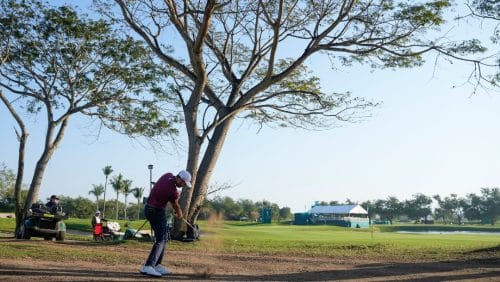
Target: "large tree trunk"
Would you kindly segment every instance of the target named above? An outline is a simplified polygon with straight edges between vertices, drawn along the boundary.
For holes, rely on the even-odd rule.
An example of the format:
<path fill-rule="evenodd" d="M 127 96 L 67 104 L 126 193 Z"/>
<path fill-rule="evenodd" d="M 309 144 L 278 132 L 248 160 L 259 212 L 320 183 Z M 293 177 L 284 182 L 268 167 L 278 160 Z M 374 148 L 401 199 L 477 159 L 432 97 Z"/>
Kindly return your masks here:
<path fill-rule="evenodd" d="M 55 146 L 47 146 L 44 151 L 37 163 L 30 187 L 29 189 L 27 198 L 25 202 L 25 211 L 31 207 L 31 204 L 35 202 L 38 197 L 39 188 L 43 179 L 44 173 L 48 163 L 55 149 Z"/>
<path fill-rule="evenodd" d="M 24 211 L 28 211 L 31 207 L 31 206 L 38 198 L 39 189 L 49 160 L 54 151 L 54 148 L 46 148 L 40 159 L 38 160 L 32 180 L 25 203 L 24 207 Z"/>
<path fill-rule="evenodd" d="M 187 216 L 192 223 L 196 220 L 195 215 L 197 210 L 203 203 L 205 199 L 209 182 L 221 152 L 229 130 L 234 118 L 230 117 L 220 124 L 214 131 L 214 133 L 209 142 L 202 161 L 198 169 L 195 193 L 191 199 L 191 202 L 189 212 Z"/>
<path fill-rule="evenodd" d="M 193 187 L 191 188 L 183 187 L 179 200 L 179 204 L 182 210 L 184 218 L 187 218 L 188 213 L 193 193 L 197 186 L 197 176 L 198 166 L 202 143 L 198 135 L 195 134 L 196 130 L 192 130 L 195 128 L 194 122 L 191 127 L 187 126 L 188 130 L 189 142 L 188 158 L 186 168 L 186 170 L 190 172 L 192 176 L 191 182 Z M 172 233 L 172 237 L 175 239 L 181 239 L 183 234 L 182 229 L 183 222 L 175 218 L 174 223 L 174 227 Z"/>
<path fill-rule="evenodd" d="M 192 188 L 183 187 L 179 201 L 180 206 L 182 210 L 184 217 L 187 217 L 193 193 L 197 186 L 197 179 L 198 165 L 200 156 L 202 141 L 196 133 L 196 127 L 195 123 L 190 123 L 186 122 L 189 140 L 188 158 L 186 168 L 192 175 Z M 191 118 L 196 118 L 195 116 Z"/>
<path fill-rule="evenodd" d="M 193 175 L 193 187 L 189 189 L 184 188 L 179 202 L 183 211 L 185 217 L 189 222 L 194 223 L 205 198 L 209 182 L 231 125 L 234 118 L 230 117 L 216 127 L 204 153 L 201 163 L 198 168 L 196 165 L 200 157 L 200 153 L 201 143 L 197 142 L 191 146 L 191 141 L 190 144 L 190 148 L 187 169 L 191 171 Z M 173 238 L 180 239 L 183 234 L 182 229 L 183 222 L 175 218 L 173 234 Z"/>
<path fill-rule="evenodd" d="M 14 193 L 15 199 L 15 215 L 16 219 L 15 234 L 19 234 L 21 223 L 22 225 L 23 215 L 24 211 L 22 207 L 22 196 L 21 198 L 22 185 L 24 174 L 25 147 L 28 135 L 24 127 L 22 127 L 22 132 L 20 137 L 19 135 L 19 149 L 18 164 L 16 180 Z"/>
<path fill-rule="evenodd" d="M 64 135 L 68 122 L 68 118 L 63 119 L 61 125 L 55 138 L 53 139 L 53 134 L 56 127 L 57 123 L 53 122 L 51 118 L 49 118 L 48 128 L 46 135 L 44 152 L 42 154 L 36 165 L 33 177 L 30 186 L 27 197 L 25 201 L 24 208 L 20 221 L 21 222 L 25 219 L 26 213 L 31 207 L 31 206 L 38 198 L 39 189 L 43 178 L 46 167 L 55 150 L 60 143 Z M 51 116 L 50 112 L 48 116 Z"/>
<path fill-rule="evenodd" d="M 18 124 L 20 129 L 21 133 L 15 131 L 19 141 L 18 158 L 18 163 L 15 186 L 14 190 L 15 204 L 15 214 L 16 220 L 15 235 L 19 234 L 21 224 L 23 220 L 23 215 L 24 211 L 22 205 L 22 201 L 21 194 L 24 174 L 25 146 L 27 142 L 28 134 L 26 127 L 24 123 L 10 102 L 3 94 L 0 90 L 0 98 L 14 118 Z"/>

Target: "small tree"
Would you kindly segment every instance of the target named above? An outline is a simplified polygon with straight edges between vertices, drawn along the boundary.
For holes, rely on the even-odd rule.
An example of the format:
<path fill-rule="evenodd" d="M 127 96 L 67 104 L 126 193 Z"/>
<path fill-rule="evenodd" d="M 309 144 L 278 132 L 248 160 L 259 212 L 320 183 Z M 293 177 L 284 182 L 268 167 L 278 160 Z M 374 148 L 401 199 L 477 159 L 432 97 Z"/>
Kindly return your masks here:
<path fill-rule="evenodd" d="M 403 205 L 404 209 L 404 213 L 410 218 L 418 222 L 422 217 L 426 222 L 427 216 L 431 214 L 430 206 L 432 203 L 432 199 L 424 194 L 419 193 L 414 195 L 411 200 L 406 200 Z"/>
<path fill-rule="evenodd" d="M 137 200 L 138 211 L 137 214 L 137 220 L 141 219 L 140 218 L 141 207 L 141 203 L 145 188 L 141 187 L 137 187 L 132 190 L 132 194 Z"/>
<path fill-rule="evenodd" d="M 9 169 L 4 163 L 0 163 L 0 211 L 6 211 L 10 212 L 15 211 L 15 196 L 14 198 L 15 186 L 16 176 L 13 170 Z"/>
<path fill-rule="evenodd" d="M 288 207 L 284 207 L 279 209 L 279 219 L 282 220 L 290 220 L 292 217 L 291 209 Z"/>
<path fill-rule="evenodd" d="M 78 197 L 74 199 L 70 197 L 62 196 L 60 198 L 60 202 L 64 210 L 70 217 L 79 218 L 88 218 L 94 214 L 94 204 L 91 200 L 82 197 Z"/>
<path fill-rule="evenodd" d="M 102 214 L 103 218 L 105 218 L 106 206 L 106 192 L 107 188 L 108 178 L 111 174 L 113 171 L 112 167 L 108 165 L 109 166 L 105 166 L 102 170 L 105 176 L 104 193 L 103 199 L 104 203 L 103 206 L 103 210 Z"/>
<path fill-rule="evenodd" d="M 443 222 L 446 223 L 446 219 L 454 220 L 455 217 L 458 221 L 458 225 L 462 223 L 463 215 L 462 201 L 458 198 L 457 194 L 451 194 L 443 199 L 438 195 L 432 196 L 438 203 L 440 208 L 438 209 L 439 215 L 443 218 Z"/>
<path fill-rule="evenodd" d="M 497 219 L 500 215 L 500 188 L 481 188 L 482 197 L 481 198 L 481 212 L 483 219 L 486 219 L 490 221 L 491 225 L 495 225 Z"/>
<path fill-rule="evenodd" d="M 125 200 L 124 203 L 124 219 L 127 220 L 128 220 L 127 213 L 127 203 L 128 195 L 132 192 L 132 188 L 131 187 L 132 181 L 130 180 L 123 180 L 123 185 L 121 191 L 124 195 Z"/>
<path fill-rule="evenodd" d="M 116 193 L 115 208 L 115 218 L 117 221 L 118 217 L 118 215 L 119 207 L 118 209 L 119 194 L 122 192 L 125 185 L 125 179 L 124 179 L 122 174 L 118 174 L 120 175 L 114 177 L 111 181 L 111 184 L 113 188 Z"/>
<path fill-rule="evenodd" d="M 471 194 L 467 194 L 466 198 L 461 202 L 461 206 L 463 207 L 464 212 L 464 216 L 469 220 L 480 220 L 482 216 L 482 201 L 481 197 L 473 193 L 469 193 Z"/>
<path fill-rule="evenodd" d="M 103 194 L 104 190 L 104 188 L 102 184 L 97 185 L 93 184 L 93 189 L 88 192 L 89 195 L 93 194 L 96 198 L 96 209 L 99 210 L 99 197 Z"/>

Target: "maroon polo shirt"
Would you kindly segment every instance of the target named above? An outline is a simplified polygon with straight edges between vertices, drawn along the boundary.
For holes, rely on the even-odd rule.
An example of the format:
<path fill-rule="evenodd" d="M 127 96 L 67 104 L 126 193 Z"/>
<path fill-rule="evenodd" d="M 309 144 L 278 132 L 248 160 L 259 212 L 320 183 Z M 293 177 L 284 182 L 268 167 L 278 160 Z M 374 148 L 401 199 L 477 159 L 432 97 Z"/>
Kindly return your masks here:
<path fill-rule="evenodd" d="M 173 202 L 178 199 L 179 195 L 176 185 L 175 186 L 176 181 L 176 177 L 171 173 L 166 173 L 160 177 L 153 187 L 150 193 L 147 204 L 154 207 L 159 208 L 165 208 L 168 202 L 174 203 Z"/>

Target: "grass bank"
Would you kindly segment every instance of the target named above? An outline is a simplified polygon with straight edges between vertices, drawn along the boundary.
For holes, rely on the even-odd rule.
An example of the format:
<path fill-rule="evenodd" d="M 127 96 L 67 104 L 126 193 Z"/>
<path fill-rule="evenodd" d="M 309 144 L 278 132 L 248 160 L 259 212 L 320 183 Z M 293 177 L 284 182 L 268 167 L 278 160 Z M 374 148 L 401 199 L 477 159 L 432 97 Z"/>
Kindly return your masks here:
<path fill-rule="evenodd" d="M 200 241 L 193 243 L 170 242 L 168 250 L 181 251 L 266 255 L 295 255 L 307 257 L 319 256 L 340 259 L 344 258 L 367 259 L 383 259 L 409 261 L 426 260 L 443 260 L 486 258 L 500 258 L 500 236 L 467 234 L 454 235 L 438 234 L 404 234 L 382 231 L 388 227 L 379 226 L 373 229 L 354 229 L 332 226 L 302 226 L 271 224 L 260 224 L 236 222 L 212 222 L 200 221 L 202 236 Z M 129 241 L 116 243 L 91 242 L 89 237 L 81 238 L 76 236 L 67 238 L 75 242 L 68 243 L 46 242 L 34 239 L 32 241 L 0 239 L 0 257 L 47 257 L 55 259 L 73 259 L 77 257 L 84 260 L 97 261 L 105 257 L 108 262 L 128 260 L 135 262 L 134 254 L 147 251 L 151 246 L 150 242 Z M 67 223 L 68 228 L 83 231 L 91 231 L 89 220 L 69 219 Z M 0 219 L 0 231 L 14 230 L 14 221 L 10 219 Z M 130 226 L 137 229 L 145 221 L 131 221 Z M 46 248 L 45 243 L 56 247 Z M 95 250 L 101 248 L 97 257 Z M 146 223 L 145 229 L 150 229 Z"/>
<path fill-rule="evenodd" d="M 234 222 L 228 222 L 214 228 L 209 225 L 205 226 L 205 230 L 211 230 L 217 235 L 206 240 L 214 240 L 211 245 L 221 245 L 226 252 L 242 253 L 289 254 L 308 256 L 347 257 L 372 258 L 384 257 L 392 259 L 450 259 L 470 255 L 499 256 L 500 235 L 442 235 L 404 234 L 385 232 L 379 232 L 380 228 L 370 229 L 352 229 L 333 226 L 309 226 L 250 224 Z"/>

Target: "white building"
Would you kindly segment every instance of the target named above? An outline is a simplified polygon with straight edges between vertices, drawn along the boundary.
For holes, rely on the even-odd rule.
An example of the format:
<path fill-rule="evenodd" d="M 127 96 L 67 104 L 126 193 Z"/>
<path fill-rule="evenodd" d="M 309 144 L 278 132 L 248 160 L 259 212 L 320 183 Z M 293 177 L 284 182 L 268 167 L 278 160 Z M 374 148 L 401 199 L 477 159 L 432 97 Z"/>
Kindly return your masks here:
<path fill-rule="evenodd" d="M 355 228 L 365 228 L 369 227 L 369 223 L 368 212 L 364 208 L 359 205 L 338 205 L 326 206 L 316 205 L 311 208 L 308 212 L 310 219 L 313 224 L 331 224 Z"/>
<path fill-rule="evenodd" d="M 368 217 L 368 212 L 362 207 L 359 205 L 339 205 L 325 206 L 321 206 L 317 205 L 319 206 L 313 206 L 309 212 L 309 214 L 315 214 L 334 215 L 338 215 L 347 216 L 354 215 L 363 217 L 364 216 Z"/>

